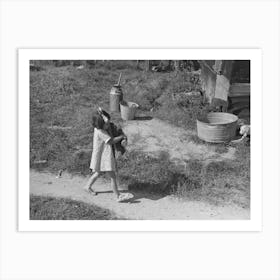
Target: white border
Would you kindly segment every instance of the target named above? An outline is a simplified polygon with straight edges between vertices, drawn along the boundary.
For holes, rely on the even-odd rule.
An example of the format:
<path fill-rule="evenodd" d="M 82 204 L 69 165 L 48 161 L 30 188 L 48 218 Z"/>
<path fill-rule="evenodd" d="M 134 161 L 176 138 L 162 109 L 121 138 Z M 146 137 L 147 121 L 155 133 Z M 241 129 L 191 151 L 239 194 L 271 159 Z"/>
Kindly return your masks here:
<path fill-rule="evenodd" d="M 19 105 L 18 124 L 19 133 L 18 148 L 19 153 L 18 170 L 19 170 L 18 185 L 19 204 L 18 209 L 18 231 L 78 231 L 122 231 L 232 231 L 261 231 L 262 227 L 262 133 L 262 113 L 262 94 L 261 90 L 262 86 L 262 76 L 261 49 L 19 49 L 18 52 Z M 144 60 L 151 59 L 155 60 L 166 59 L 175 60 L 186 59 L 228 59 L 235 60 L 240 59 L 247 60 L 251 60 L 251 131 L 252 135 L 251 146 L 251 220 L 182 220 L 170 221 L 165 220 L 151 221 L 147 220 L 143 221 L 40 221 L 29 220 L 29 60 L 44 60 L 58 60 L 75 59 L 84 60 L 107 59 L 124 60 L 137 59 Z"/>

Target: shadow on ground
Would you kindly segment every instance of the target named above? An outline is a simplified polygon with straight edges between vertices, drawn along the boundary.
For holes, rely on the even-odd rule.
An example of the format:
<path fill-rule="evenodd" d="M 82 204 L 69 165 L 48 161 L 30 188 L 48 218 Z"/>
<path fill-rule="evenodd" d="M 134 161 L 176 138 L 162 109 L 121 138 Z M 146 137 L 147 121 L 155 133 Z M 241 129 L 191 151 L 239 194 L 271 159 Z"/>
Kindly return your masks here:
<path fill-rule="evenodd" d="M 153 194 L 142 192 L 130 192 L 133 194 L 133 198 L 130 199 L 125 202 L 135 204 L 137 203 L 141 203 L 141 199 L 147 199 L 152 200 L 154 201 L 159 200 L 166 196 L 167 195 L 157 194 Z"/>
<path fill-rule="evenodd" d="M 169 195 L 169 193 L 166 189 L 166 187 L 162 187 L 162 184 L 155 184 L 143 182 L 144 183 L 136 182 L 138 183 L 133 183 L 128 185 L 128 191 L 122 191 L 125 192 L 129 192 L 133 194 L 133 198 L 127 200 L 127 202 L 132 203 L 140 203 L 142 199 L 154 200 L 153 201 L 159 200 Z"/>
<path fill-rule="evenodd" d="M 133 119 L 136 120 L 142 121 L 140 120 L 144 121 L 147 120 L 151 120 L 154 118 L 150 116 L 137 116 Z"/>

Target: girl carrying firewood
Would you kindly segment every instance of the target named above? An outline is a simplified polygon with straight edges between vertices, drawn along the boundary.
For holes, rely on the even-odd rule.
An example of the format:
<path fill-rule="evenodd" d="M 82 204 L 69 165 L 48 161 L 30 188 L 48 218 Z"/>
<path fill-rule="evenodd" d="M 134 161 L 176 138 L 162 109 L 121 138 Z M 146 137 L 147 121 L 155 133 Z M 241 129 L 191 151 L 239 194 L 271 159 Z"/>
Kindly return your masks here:
<path fill-rule="evenodd" d="M 105 111 L 99 108 L 96 115 L 93 118 L 94 133 L 93 140 L 93 149 L 90 167 L 93 173 L 89 180 L 84 188 L 89 194 L 94 195 L 98 194 L 92 187 L 95 181 L 97 180 L 101 173 L 105 172 L 108 173 L 111 179 L 111 186 L 114 193 L 118 202 L 122 202 L 132 198 L 132 194 L 128 193 L 120 193 L 118 189 L 117 182 L 117 168 L 115 156 L 115 145 L 122 142 L 122 143 L 127 140 L 125 135 L 121 134 L 115 137 L 112 132 L 112 125 L 115 126 L 110 121 L 110 115 Z"/>

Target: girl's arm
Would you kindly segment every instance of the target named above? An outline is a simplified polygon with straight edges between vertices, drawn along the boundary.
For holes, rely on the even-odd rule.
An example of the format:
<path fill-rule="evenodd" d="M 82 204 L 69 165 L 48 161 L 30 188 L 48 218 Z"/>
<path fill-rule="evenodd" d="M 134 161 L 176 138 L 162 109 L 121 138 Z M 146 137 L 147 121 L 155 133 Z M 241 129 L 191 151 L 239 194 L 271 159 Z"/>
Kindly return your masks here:
<path fill-rule="evenodd" d="M 121 135 L 110 139 L 108 142 L 108 144 L 115 144 L 119 142 L 123 139 L 124 139 L 125 136 L 123 135 Z"/>

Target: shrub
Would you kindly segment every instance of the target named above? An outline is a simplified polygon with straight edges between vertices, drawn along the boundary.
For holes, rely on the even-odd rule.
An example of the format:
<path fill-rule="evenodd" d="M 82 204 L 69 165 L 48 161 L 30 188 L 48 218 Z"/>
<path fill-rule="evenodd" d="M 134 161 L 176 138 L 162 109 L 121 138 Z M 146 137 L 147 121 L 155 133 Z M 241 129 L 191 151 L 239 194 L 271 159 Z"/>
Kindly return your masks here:
<path fill-rule="evenodd" d="M 157 104 L 159 104 L 155 112 L 155 116 L 161 119 L 169 122 L 177 126 L 180 126 L 189 129 L 196 129 L 196 119 L 202 117 L 209 112 L 208 105 L 203 103 L 203 99 L 202 97 L 197 101 L 198 97 L 187 96 L 183 94 L 178 98 L 174 98 L 174 95 L 166 93 L 156 100 Z"/>

